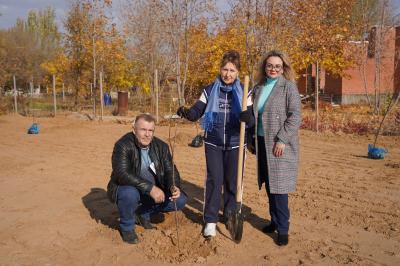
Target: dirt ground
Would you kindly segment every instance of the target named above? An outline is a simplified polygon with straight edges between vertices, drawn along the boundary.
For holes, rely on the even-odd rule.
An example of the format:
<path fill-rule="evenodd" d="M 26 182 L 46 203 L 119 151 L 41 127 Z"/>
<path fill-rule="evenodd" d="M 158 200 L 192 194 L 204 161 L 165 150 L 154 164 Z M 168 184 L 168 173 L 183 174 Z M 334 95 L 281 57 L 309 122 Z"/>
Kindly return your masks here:
<path fill-rule="evenodd" d="M 111 170 L 111 154 L 115 141 L 130 129 L 130 125 L 122 123 L 85 121 L 77 116 L 64 114 L 54 118 L 39 118 L 40 134 L 36 135 L 25 134 L 32 122 L 32 118 L 10 115 L 0 117 L 0 265 L 140 265 L 193 264 L 228 265 L 400 265 L 400 137 L 382 137 L 378 144 L 390 150 L 385 160 L 371 160 L 367 158 L 367 146 L 372 137 L 330 134 L 318 135 L 309 131 L 301 131 L 301 159 L 297 190 L 288 197 L 291 213 L 290 242 L 287 247 L 278 247 L 274 242 L 275 235 L 265 235 L 260 230 L 269 220 L 265 190 L 258 190 L 255 173 L 255 157 L 249 154 L 246 163 L 244 191 L 244 212 L 246 216 L 243 239 L 239 245 L 233 242 L 223 224 L 219 223 L 217 236 L 208 242 L 201 235 L 202 221 L 203 187 L 205 176 L 204 148 L 192 148 L 187 145 L 197 132 L 194 124 L 180 125 L 177 130 L 175 153 L 176 163 L 183 179 L 183 187 L 190 197 L 187 207 L 177 215 L 179 222 L 179 247 L 178 251 L 174 214 L 165 215 L 165 221 L 157 224 L 158 230 L 146 230 L 136 227 L 141 241 L 138 245 L 129 245 L 122 242 L 118 232 L 118 212 L 115 205 L 111 204 L 106 197 L 106 187 Z M 156 135 L 167 141 L 169 127 L 159 126 L 156 130 Z"/>

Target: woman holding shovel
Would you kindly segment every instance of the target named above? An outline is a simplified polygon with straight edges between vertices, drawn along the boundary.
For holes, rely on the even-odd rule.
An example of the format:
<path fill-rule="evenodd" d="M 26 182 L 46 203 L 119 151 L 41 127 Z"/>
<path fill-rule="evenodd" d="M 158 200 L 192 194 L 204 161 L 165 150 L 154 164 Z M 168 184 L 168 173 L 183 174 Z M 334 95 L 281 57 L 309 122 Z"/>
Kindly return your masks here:
<path fill-rule="evenodd" d="M 203 216 L 205 223 L 203 234 L 206 237 L 212 237 L 216 235 L 216 228 L 221 199 L 221 190 L 223 186 L 223 199 L 224 205 L 223 214 L 226 222 L 227 217 L 236 209 L 236 186 L 240 123 L 239 117 L 242 108 L 243 88 L 239 80 L 238 76 L 240 69 L 240 57 L 238 52 L 234 51 L 228 51 L 224 55 L 220 63 L 220 73 L 213 83 L 205 87 L 200 97 L 192 107 L 188 108 L 181 106 L 177 111 L 178 115 L 192 121 L 196 121 L 203 116 L 202 124 L 205 134 L 205 151 L 207 171 Z M 248 97 L 249 101 L 247 105 L 251 108 L 251 98 Z"/>
<path fill-rule="evenodd" d="M 278 232 L 277 245 L 288 245 L 289 218 L 290 216 L 288 204 L 288 193 L 295 190 L 298 171 L 298 154 L 299 150 L 298 137 L 298 132 L 301 121 L 301 102 L 297 87 L 294 81 L 294 73 L 286 55 L 278 51 L 269 51 L 261 64 L 257 84 L 253 90 L 253 112 L 248 114 L 249 117 L 254 114 L 256 139 L 255 140 L 258 173 L 259 189 L 265 183 L 267 193 L 269 201 L 269 210 L 271 218 L 271 222 L 262 229 L 264 233 L 269 233 Z M 247 122 L 246 116 L 241 115 L 241 121 Z"/>

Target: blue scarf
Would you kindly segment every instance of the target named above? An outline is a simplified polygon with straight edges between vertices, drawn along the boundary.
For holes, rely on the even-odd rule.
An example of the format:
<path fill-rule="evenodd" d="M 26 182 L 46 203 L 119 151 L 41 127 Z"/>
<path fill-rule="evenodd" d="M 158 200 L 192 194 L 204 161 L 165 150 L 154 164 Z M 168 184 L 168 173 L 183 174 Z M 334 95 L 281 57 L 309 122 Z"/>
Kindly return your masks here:
<path fill-rule="evenodd" d="M 239 116 L 242 109 L 242 105 L 243 89 L 240 83 L 239 77 L 236 79 L 233 84 L 227 85 L 221 82 L 220 77 L 219 77 L 214 81 L 210 96 L 208 97 L 208 101 L 202 122 L 202 127 L 205 131 L 209 132 L 213 130 L 214 125 L 222 121 L 218 121 L 219 105 L 219 94 L 220 90 L 227 92 L 233 92 L 233 95 L 231 113 L 235 120 L 239 121 Z"/>

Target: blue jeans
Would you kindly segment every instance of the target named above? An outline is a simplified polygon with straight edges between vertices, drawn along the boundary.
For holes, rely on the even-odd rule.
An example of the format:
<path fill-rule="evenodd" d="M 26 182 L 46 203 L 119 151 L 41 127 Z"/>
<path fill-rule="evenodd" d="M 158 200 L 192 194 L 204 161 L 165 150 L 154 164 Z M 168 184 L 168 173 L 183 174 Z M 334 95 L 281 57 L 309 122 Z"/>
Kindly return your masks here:
<path fill-rule="evenodd" d="M 158 204 L 148 195 L 142 193 L 134 187 L 130 186 L 119 186 L 117 193 L 117 205 L 119 210 L 120 220 L 120 229 L 123 231 L 132 231 L 135 226 L 135 215 L 137 214 L 141 216 L 144 220 L 149 220 L 151 214 L 162 212 L 170 212 L 175 210 L 174 202 L 167 199 L 171 196 L 170 192 L 165 194 L 166 200 L 162 203 Z M 187 200 L 187 196 L 182 190 L 180 196 L 176 201 L 177 210 L 181 210 L 185 205 Z"/>

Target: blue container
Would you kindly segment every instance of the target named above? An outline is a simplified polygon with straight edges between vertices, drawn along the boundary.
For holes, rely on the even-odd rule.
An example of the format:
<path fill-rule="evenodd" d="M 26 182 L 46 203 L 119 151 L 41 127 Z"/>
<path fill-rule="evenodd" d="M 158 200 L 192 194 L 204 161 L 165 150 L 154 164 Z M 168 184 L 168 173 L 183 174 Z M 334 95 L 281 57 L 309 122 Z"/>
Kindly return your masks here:
<path fill-rule="evenodd" d="M 373 144 L 369 144 L 368 147 L 368 158 L 375 159 L 384 159 L 385 154 L 388 153 L 387 149 L 375 147 L 374 146 Z"/>
<path fill-rule="evenodd" d="M 105 93 L 103 96 L 104 105 L 107 106 L 113 105 L 112 104 L 112 99 L 110 94 L 109 93 Z"/>
<path fill-rule="evenodd" d="M 39 125 L 38 127 L 37 123 L 33 123 L 30 128 L 29 128 L 27 133 L 30 134 L 38 134 L 39 132 Z"/>

